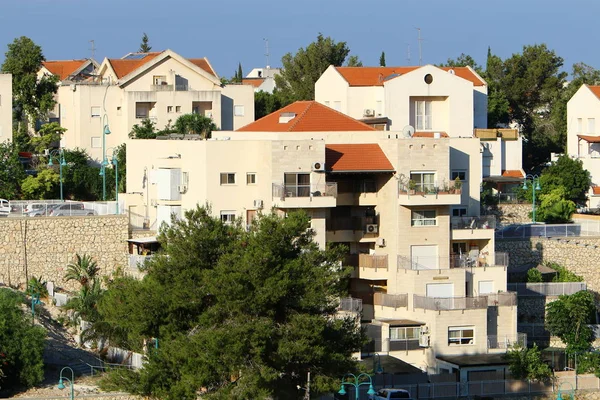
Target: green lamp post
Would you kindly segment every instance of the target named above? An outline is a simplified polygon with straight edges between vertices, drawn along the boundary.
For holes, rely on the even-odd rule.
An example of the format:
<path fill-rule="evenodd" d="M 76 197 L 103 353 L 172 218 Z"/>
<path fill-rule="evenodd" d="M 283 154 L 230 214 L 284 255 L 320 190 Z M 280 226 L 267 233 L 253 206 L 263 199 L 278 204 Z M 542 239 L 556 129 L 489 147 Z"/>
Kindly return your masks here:
<path fill-rule="evenodd" d="M 532 186 L 533 200 L 532 198 L 533 203 L 532 208 L 532 222 L 535 223 L 536 221 L 536 191 L 540 191 L 541 188 L 538 175 L 533 175 L 529 174 L 525 176 L 523 186 L 523 190 L 527 190 L 529 188 L 527 187 L 528 179 Z"/>
<path fill-rule="evenodd" d="M 106 179 L 105 168 L 108 164 L 106 156 L 106 135 L 109 135 L 111 132 L 109 128 L 108 117 L 106 113 L 103 116 L 102 124 L 103 128 L 102 133 L 102 158 L 100 175 L 103 177 L 103 200 L 106 201 Z"/>
<path fill-rule="evenodd" d="M 376 393 L 373 387 L 372 380 L 371 376 L 367 374 L 362 373 L 357 376 L 350 373 L 345 375 L 342 379 L 341 383 L 341 387 L 337 394 L 346 395 L 345 385 L 349 385 L 355 387 L 355 399 L 359 400 L 359 387 L 365 385 L 369 385 L 369 388 L 367 392 L 368 395 L 371 396 L 375 395 Z M 346 380 L 351 377 L 351 380 Z M 364 379 L 368 377 L 368 380 Z"/>
<path fill-rule="evenodd" d="M 41 304 L 39 292 L 32 286 L 29 286 L 29 287 L 31 299 L 32 322 L 35 323 L 35 307 L 37 304 Z"/>
<path fill-rule="evenodd" d="M 59 166 L 60 198 L 61 202 L 64 200 L 63 191 L 63 167 L 67 165 L 64 155 L 63 148 L 58 150 L 53 150 L 49 152 L 49 159 L 48 166 L 52 167 L 54 164 L 52 159 L 52 155 L 58 159 Z"/>
<path fill-rule="evenodd" d="M 375 353 L 373 357 L 373 371 L 377 374 L 381 374 L 384 372 L 383 368 L 381 364 L 381 358 L 380 354 L 376 353 Z"/>
<path fill-rule="evenodd" d="M 65 386 L 63 382 L 63 379 L 68 381 L 69 382 L 70 390 L 70 400 L 74 400 L 74 373 L 73 371 L 69 366 L 62 368 L 60 372 L 59 381 L 57 388 L 61 390 L 65 388 Z M 71 379 L 68 378 L 63 376 L 63 372 L 66 368 L 67 369 L 71 372 Z"/>
<path fill-rule="evenodd" d="M 574 390 L 573 385 L 569 382 L 564 382 L 559 385 L 557 400 L 565 400 L 569 399 L 570 400 L 574 400 L 575 398 Z M 565 390 L 562 389 L 563 385 L 565 385 L 565 384 L 570 386 L 570 388 Z M 563 397 L 563 393 L 564 394 L 569 397 Z"/>

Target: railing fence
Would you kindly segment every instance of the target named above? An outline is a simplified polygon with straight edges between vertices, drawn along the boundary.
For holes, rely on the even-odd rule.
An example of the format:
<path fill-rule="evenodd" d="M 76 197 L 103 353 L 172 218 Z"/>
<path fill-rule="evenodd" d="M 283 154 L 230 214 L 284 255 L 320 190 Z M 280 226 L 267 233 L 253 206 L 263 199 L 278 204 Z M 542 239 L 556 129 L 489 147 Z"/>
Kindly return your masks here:
<path fill-rule="evenodd" d="M 508 290 L 515 292 L 520 296 L 549 296 L 570 295 L 582 291 L 587 290 L 587 284 L 584 282 L 544 282 L 540 283 L 508 283 L 507 286 Z"/>

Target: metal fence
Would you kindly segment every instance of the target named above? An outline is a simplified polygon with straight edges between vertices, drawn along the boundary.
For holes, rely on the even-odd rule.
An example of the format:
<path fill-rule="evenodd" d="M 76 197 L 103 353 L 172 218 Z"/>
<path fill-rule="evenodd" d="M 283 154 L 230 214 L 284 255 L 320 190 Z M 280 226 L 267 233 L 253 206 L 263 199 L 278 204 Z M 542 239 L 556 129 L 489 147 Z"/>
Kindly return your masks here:
<path fill-rule="evenodd" d="M 520 296 L 549 296 L 570 295 L 580 291 L 587 290 L 587 284 L 584 282 L 546 282 L 542 283 L 507 283 L 508 290 L 515 292 Z"/>
<path fill-rule="evenodd" d="M 317 184 L 295 185 L 272 184 L 272 193 L 273 197 L 285 198 L 290 197 L 337 197 L 337 184 L 334 182 L 327 182 L 325 183 Z"/>
<path fill-rule="evenodd" d="M 487 335 L 487 345 L 488 349 L 509 349 L 515 345 L 519 345 L 525 348 L 527 347 L 527 335 L 524 333 L 518 333 L 515 335 Z"/>
<path fill-rule="evenodd" d="M 363 300 L 355 298 L 350 297 L 346 298 L 342 298 L 340 299 L 340 303 L 338 309 L 341 311 L 355 312 L 359 313 L 362 312 L 362 301 Z"/>
<path fill-rule="evenodd" d="M 517 293 L 510 291 L 506 292 L 502 292 L 485 294 L 488 300 L 488 306 L 517 306 Z"/>
<path fill-rule="evenodd" d="M 374 305 L 379 305 L 381 306 L 397 308 L 402 307 L 408 307 L 408 294 L 390 294 L 382 293 L 376 292 L 378 293 L 374 293 L 373 302 Z"/>
<path fill-rule="evenodd" d="M 500 266 L 504 267 L 508 266 L 509 257 L 508 253 L 502 252 L 496 252 L 493 260 L 489 254 L 483 253 L 468 254 L 444 256 L 440 257 L 436 256 L 412 257 L 400 255 L 397 256 L 397 269 L 420 270 L 433 270 L 453 268 L 463 268 L 486 267 Z"/>
<path fill-rule="evenodd" d="M 439 311 L 446 310 L 485 309 L 488 307 L 488 300 L 487 296 L 465 297 L 431 297 L 416 295 L 413 295 L 413 307 L 422 309 Z"/>
<path fill-rule="evenodd" d="M 495 216 L 487 215 L 489 216 L 476 216 L 470 217 L 466 216 L 460 217 L 451 217 L 451 225 L 452 229 L 494 229 L 496 226 L 496 220 Z"/>
<path fill-rule="evenodd" d="M 11 209 L 9 217 L 32 217 L 55 216 L 79 216 L 108 215 L 125 214 L 124 202 L 106 201 L 87 202 L 66 200 L 67 201 L 55 200 L 45 200 L 41 201 L 37 200 L 31 201 L 18 200 L 8 202 Z"/>
<path fill-rule="evenodd" d="M 583 225 L 578 222 L 575 224 L 532 224 L 510 225 L 496 230 L 495 234 L 497 239 L 541 237 L 547 238 L 554 237 L 573 237 L 600 236 L 600 225 L 593 223 L 587 223 Z"/>

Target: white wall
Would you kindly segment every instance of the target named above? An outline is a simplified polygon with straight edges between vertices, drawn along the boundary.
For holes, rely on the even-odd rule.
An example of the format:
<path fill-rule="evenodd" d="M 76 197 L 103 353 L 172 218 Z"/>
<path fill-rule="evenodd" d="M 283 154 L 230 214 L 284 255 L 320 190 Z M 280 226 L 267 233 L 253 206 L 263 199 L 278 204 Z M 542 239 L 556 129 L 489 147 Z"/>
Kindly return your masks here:
<path fill-rule="evenodd" d="M 12 74 L 0 74 L 0 142 L 8 141 L 12 140 Z"/>

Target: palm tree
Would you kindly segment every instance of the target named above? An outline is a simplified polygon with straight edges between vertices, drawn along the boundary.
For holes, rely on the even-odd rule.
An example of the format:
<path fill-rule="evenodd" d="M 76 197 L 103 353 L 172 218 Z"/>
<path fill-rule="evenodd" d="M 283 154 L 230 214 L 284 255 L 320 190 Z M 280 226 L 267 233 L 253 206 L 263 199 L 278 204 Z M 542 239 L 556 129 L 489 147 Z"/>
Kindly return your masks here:
<path fill-rule="evenodd" d="M 67 265 L 67 272 L 64 277 L 66 281 L 74 280 L 79 282 L 83 288 L 88 288 L 90 285 L 96 278 L 100 270 L 96 262 L 88 255 L 81 256 L 76 253 L 76 262 Z"/>
<path fill-rule="evenodd" d="M 212 119 L 200 114 L 193 113 L 191 114 L 186 114 L 179 117 L 175 122 L 174 127 L 177 132 L 181 134 L 199 134 L 203 138 L 210 138 L 212 130 L 217 130 L 217 127 L 212 120 Z"/>

